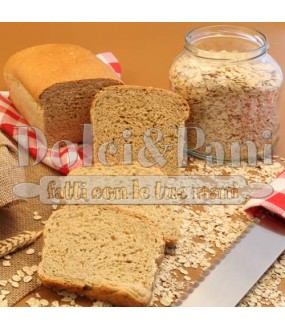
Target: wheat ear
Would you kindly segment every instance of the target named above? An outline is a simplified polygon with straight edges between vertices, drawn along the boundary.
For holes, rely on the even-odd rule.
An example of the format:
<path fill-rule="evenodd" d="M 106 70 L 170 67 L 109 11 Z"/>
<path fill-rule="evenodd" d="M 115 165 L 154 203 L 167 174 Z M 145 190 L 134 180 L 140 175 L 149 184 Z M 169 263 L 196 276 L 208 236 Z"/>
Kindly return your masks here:
<path fill-rule="evenodd" d="M 0 258 L 13 252 L 17 250 L 27 246 L 31 244 L 37 240 L 40 235 L 41 237 L 42 231 L 37 232 L 33 231 L 25 231 L 16 236 L 0 241 Z"/>

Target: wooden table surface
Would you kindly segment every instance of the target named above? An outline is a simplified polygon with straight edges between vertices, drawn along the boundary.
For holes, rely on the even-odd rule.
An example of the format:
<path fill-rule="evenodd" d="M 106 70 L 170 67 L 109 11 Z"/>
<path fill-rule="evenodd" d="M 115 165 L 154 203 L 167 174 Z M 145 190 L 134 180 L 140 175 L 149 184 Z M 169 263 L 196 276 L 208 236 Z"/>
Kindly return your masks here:
<path fill-rule="evenodd" d="M 129 84 L 169 88 L 168 71 L 173 59 L 183 50 L 184 37 L 187 32 L 195 28 L 216 23 L 0 23 L 0 32 L 3 44 L 0 54 L 0 71 L 9 57 L 15 52 L 34 45 L 48 43 L 71 43 L 78 44 L 89 49 L 95 53 L 107 51 L 112 51 L 121 62 L 123 70 L 123 79 L 125 83 Z M 242 23 L 242 24 L 259 30 L 267 35 L 270 45 L 270 53 L 280 64 L 285 72 L 285 23 Z M 279 155 L 285 157 L 285 85 L 283 85 L 280 108 L 281 118 L 280 141 L 276 151 Z M 5 89 L 4 80 L 0 74 L 0 90 Z M 239 23 L 229 23 L 239 25 Z"/>
<path fill-rule="evenodd" d="M 198 27 L 216 23 L 0 23 L 0 31 L 3 43 L 0 54 L 0 66 L 1 70 L 9 57 L 15 52 L 34 45 L 48 43 L 71 43 L 78 44 L 89 49 L 95 53 L 107 51 L 112 51 L 120 61 L 123 69 L 123 79 L 125 83 L 129 84 L 169 88 L 168 71 L 173 59 L 183 50 L 184 37 L 187 32 Z M 285 23 L 241 23 L 259 30 L 266 34 L 270 44 L 270 53 L 279 63 L 285 72 Z M 285 88 L 283 84 L 280 106 L 281 121 L 280 138 L 276 151 L 280 156 L 285 157 Z M 1 74 L 0 77 L 0 90 L 5 90 L 5 85 Z M 24 306 L 26 300 L 22 300 L 17 306 Z M 43 288 L 38 291 L 44 294 L 47 289 Z"/>

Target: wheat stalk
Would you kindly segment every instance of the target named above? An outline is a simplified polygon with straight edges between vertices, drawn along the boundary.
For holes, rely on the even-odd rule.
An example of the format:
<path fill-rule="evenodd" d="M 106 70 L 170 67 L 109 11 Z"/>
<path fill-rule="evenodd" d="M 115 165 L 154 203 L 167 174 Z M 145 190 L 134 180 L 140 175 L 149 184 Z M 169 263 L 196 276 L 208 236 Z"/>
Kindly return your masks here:
<path fill-rule="evenodd" d="M 42 231 L 37 232 L 33 231 L 24 231 L 24 232 L 16 236 L 0 241 L 0 258 L 13 252 L 19 249 L 27 246 L 31 244 L 36 241 L 39 236 L 41 236 L 42 232 Z"/>

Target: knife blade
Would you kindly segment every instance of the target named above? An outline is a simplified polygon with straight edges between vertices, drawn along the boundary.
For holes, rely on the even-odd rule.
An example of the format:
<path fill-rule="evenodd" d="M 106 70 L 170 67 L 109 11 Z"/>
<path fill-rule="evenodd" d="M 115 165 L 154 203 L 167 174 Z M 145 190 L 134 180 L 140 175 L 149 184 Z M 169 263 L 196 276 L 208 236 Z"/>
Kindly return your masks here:
<path fill-rule="evenodd" d="M 259 214 L 252 224 L 216 263 L 208 272 L 203 279 L 197 282 L 186 295 L 179 300 L 176 305 L 183 307 L 235 307 L 240 301 L 281 254 L 285 249 L 285 221 L 269 213 Z"/>

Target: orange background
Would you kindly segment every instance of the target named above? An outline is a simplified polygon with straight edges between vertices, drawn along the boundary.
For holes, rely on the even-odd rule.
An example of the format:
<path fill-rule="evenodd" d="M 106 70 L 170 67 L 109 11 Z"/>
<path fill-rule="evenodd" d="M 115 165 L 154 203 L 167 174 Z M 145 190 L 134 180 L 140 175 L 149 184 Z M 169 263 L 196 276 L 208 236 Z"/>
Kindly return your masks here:
<path fill-rule="evenodd" d="M 172 61 L 183 49 L 184 37 L 187 32 L 201 26 L 215 23 L 0 23 L 0 32 L 2 39 L 2 45 L 0 55 L 0 66 L 1 70 L 9 57 L 15 52 L 32 45 L 47 43 L 71 43 L 78 44 L 89 49 L 95 53 L 111 50 L 120 61 L 123 69 L 123 79 L 125 83 L 130 84 L 169 88 L 168 71 Z M 285 23 L 233 23 L 239 25 L 245 25 L 259 30 L 268 36 L 270 47 L 270 53 L 279 63 L 285 73 Z M 275 153 L 285 157 L 285 86 L 284 83 L 282 92 L 280 109 L 281 117 L 280 141 Z M 0 79 L 0 90 L 5 90 L 4 82 L 1 74 Z"/>

